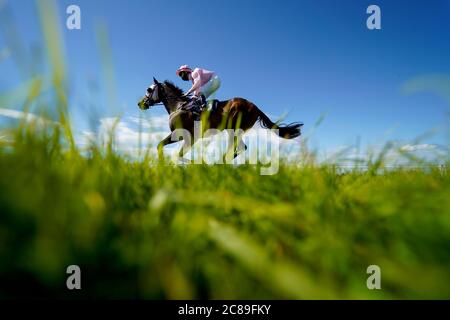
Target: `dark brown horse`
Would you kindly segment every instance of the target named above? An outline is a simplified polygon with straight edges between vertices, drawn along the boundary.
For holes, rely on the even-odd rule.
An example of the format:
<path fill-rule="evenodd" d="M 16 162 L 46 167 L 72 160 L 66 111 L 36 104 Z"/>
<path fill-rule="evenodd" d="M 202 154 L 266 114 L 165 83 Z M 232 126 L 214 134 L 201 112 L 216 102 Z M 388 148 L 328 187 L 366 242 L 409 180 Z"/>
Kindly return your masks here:
<path fill-rule="evenodd" d="M 235 98 L 218 102 L 214 112 L 205 110 L 201 116 L 203 129 L 216 129 L 220 130 L 229 129 L 242 129 L 238 131 L 242 133 L 251 128 L 259 120 L 263 127 L 270 129 L 276 129 L 279 136 L 286 139 L 291 139 L 300 136 L 302 123 L 294 123 L 287 125 L 278 125 L 274 123 L 255 105 L 246 99 L 240 98 Z M 172 132 L 176 129 L 186 129 L 194 138 L 195 117 L 192 112 L 181 108 L 189 99 L 183 95 L 182 90 L 169 81 L 159 82 L 154 78 L 154 84 L 147 89 L 147 95 L 138 103 L 139 109 L 146 110 L 152 106 L 162 103 L 169 114 L 169 125 Z M 234 143 L 229 145 L 229 151 L 234 150 L 234 158 L 238 155 L 240 150 L 247 148 L 242 140 L 242 135 L 233 136 Z M 159 159 L 163 159 L 163 146 L 178 142 L 172 138 L 172 134 L 170 134 L 157 145 Z M 181 158 L 192 146 L 196 141 L 192 137 L 188 142 L 185 138 L 185 142 L 179 154 Z"/>

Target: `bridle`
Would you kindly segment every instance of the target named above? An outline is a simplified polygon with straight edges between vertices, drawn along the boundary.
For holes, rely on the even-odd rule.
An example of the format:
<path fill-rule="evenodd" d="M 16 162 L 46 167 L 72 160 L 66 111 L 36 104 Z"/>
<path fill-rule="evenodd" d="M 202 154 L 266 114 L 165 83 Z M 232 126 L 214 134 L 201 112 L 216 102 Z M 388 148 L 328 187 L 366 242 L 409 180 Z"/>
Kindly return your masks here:
<path fill-rule="evenodd" d="M 159 100 L 162 102 L 155 103 L 151 106 L 162 105 L 164 105 L 164 101 L 174 100 L 178 100 L 178 98 L 177 97 L 169 96 L 165 94 L 164 97 L 160 97 L 159 94 L 159 90 L 161 90 L 165 91 L 160 82 L 153 84 L 148 88 L 153 90 L 150 96 L 147 88 L 147 93 L 146 95 L 148 99 L 152 99 L 152 101 L 156 101 Z"/>
<path fill-rule="evenodd" d="M 152 100 L 153 101 L 157 101 L 159 98 L 159 85 L 157 84 L 152 84 L 147 90 L 146 96 L 147 98 Z M 162 105 L 162 98 L 160 103 L 155 103 L 151 106 L 158 105 Z M 151 94 L 149 94 L 149 89 L 151 89 Z"/>

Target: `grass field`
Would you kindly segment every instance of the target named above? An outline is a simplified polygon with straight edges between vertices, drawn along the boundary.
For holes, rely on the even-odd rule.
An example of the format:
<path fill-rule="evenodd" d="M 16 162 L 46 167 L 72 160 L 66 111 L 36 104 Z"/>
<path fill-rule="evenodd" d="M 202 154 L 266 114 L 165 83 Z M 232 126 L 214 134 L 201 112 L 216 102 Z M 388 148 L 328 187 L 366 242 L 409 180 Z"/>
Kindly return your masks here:
<path fill-rule="evenodd" d="M 260 176 L 257 166 L 201 165 L 182 166 L 148 165 L 152 159 L 136 162 L 114 153 L 93 147 L 87 156 L 63 147 L 58 138 L 60 129 L 56 127 L 39 134 L 28 129 L 17 130 L 13 145 L 1 145 L 0 154 L 0 297 L 24 297 L 186 298 L 450 298 L 450 177 L 446 171 L 431 167 L 424 170 L 371 170 L 340 173 L 331 165 L 281 166 L 278 175 Z M 72 264 L 80 265 L 82 272 L 82 291 L 66 290 L 66 267 Z M 368 290 L 366 268 L 373 264 L 380 266 L 382 275 L 382 290 Z"/>

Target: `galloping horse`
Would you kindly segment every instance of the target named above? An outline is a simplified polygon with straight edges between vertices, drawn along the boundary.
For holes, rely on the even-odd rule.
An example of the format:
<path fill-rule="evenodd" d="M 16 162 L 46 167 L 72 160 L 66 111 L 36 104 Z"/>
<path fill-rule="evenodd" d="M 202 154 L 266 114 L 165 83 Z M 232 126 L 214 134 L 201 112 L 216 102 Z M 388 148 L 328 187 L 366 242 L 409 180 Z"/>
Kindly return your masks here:
<path fill-rule="evenodd" d="M 217 101 L 215 111 L 211 112 L 208 110 L 202 111 L 202 124 L 206 122 L 203 127 L 210 129 L 216 129 L 220 130 L 229 129 L 240 129 L 244 132 L 252 127 L 259 120 L 263 127 L 270 129 L 278 129 L 277 133 L 281 138 L 290 139 L 300 136 L 302 123 L 294 123 L 287 125 L 278 125 L 274 123 L 255 105 L 246 99 L 240 98 L 234 98 L 226 101 Z M 147 90 L 147 95 L 138 103 L 139 109 L 146 110 L 152 106 L 162 103 L 165 107 L 169 115 L 169 126 L 172 132 L 176 129 L 186 129 L 194 138 L 195 117 L 192 112 L 181 108 L 188 101 L 187 97 L 183 95 L 183 91 L 172 83 L 168 81 L 160 82 L 153 78 L 154 82 Z M 230 152 L 233 147 L 234 154 L 234 158 L 239 155 L 238 151 L 243 146 L 245 151 L 247 147 L 242 140 L 242 135 L 234 136 L 234 144 L 228 146 Z M 170 134 L 157 145 L 159 159 L 163 159 L 163 146 L 177 142 L 172 140 L 172 134 Z M 192 146 L 196 141 L 190 138 L 190 141 L 184 141 L 184 144 L 180 151 L 179 156 L 182 157 Z M 206 111 L 208 114 L 203 116 Z"/>

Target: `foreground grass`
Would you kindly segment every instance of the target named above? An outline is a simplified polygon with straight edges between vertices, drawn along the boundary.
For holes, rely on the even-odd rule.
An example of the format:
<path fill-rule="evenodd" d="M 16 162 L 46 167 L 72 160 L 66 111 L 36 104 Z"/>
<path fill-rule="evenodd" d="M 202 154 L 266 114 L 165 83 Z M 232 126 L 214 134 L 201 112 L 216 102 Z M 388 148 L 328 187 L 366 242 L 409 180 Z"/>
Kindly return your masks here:
<path fill-rule="evenodd" d="M 450 298 L 450 178 L 447 172 L 436 169 L 409 171 L 399 169 L 375 174 L 371 171 L 340 174 L 331 166 L 308 166 L 300 168 L 284 164 L 274 176 L 261 176 L 257 167 L 244 165 L 239 167 L 195 165 L 182 167 L 150 165 L 146 162 L 134 162 L 110 152 L 101 153 L 94 147 L 87 157 L 76 152 L 64 153 L 54 136 L 38 138 L 31 135 L 0 149 L 0 298 L 24 297 L 103 298 L 253 298 Z M 82 291 L 66 290 L 66 267 L 72 264 L 80 265 L 82 272 Z M 369 291 L 366 286 L 366 267 L 373 264 L 380 265 L 382 273 L 382 290 Z"/>

